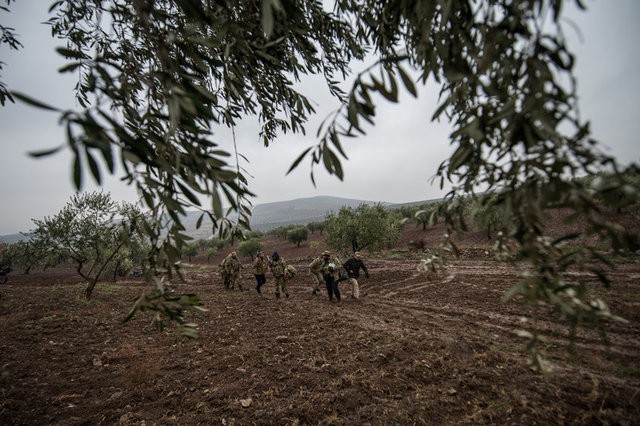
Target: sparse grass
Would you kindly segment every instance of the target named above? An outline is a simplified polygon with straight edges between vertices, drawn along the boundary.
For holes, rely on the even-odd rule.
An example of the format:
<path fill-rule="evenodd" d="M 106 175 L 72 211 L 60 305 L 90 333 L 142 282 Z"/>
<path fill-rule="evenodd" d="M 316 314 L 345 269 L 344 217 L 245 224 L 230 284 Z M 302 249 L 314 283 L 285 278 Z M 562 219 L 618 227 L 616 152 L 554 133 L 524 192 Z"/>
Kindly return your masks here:
<path fill-rule="evenodd" d="M 122 285 L 116 284 L 101 284 L 99 283 L 96 287 L 93 292 L 93 296 L 100 295 L 108 296 L 112 295 L 116 293 L 120 290 L 121 286 Z"/>
<path fill-rule="evenodd" d="M 380 258 L 386 260 L 403 260 L 412 258 L 411 253 L 410 253 L 406 250 L 390 250 L 388 251 L 380 254 Z"/>
<path fill-rule="evenodd" d="M 213 263 L 201 264 L 197 264 L 183 263 L 181 265 L 183 272 L 215 272 L 219 270 L 218 266 Z"/>

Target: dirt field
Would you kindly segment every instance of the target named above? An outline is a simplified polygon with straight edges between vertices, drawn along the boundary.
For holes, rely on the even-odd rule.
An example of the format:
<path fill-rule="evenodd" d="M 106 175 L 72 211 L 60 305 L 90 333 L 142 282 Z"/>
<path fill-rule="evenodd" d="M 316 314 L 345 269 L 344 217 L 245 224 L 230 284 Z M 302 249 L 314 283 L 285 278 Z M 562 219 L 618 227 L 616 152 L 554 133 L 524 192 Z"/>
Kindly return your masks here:
<path fill-rule="evenodd" d="M 447 270 L 435 277 L 416 270 L 415 254 L 401 250 L 365 260 L 370 270 L 370 280 L 361 279 L 362 300 L 351 300 L 347 284 L 342 283 L 343 302 L 330 304 L 325 294 L 313 297 L 306 269 L 312 254 L 325 248 L 321 236 L 315 235 L 298 249 L 283 241 L 267 240 L 266 250 L 277 250 L 301 271 L 290 286 L 291 298 L 275 300 L 271 275 L 262 296 L 255 293 L 253 276 L 245 272 L 246 291 L 224 291 L 213 262 L 197 259 L 179 291 L 199 293 L 209 311 L 192 319 L 199 324 L 200 338 L 194 341 L 178 339 L 170 328 L 160 332 L 151 326 L 151 318 L 143 313 L 127 324 L 121 322 L 133 300 L 144 289 L 141 282 L 131 281 L 99 284 L 91 303 L 82 299 L 83 286 L 73 271 L 62 269 L 25 275 L 12 273 L 0 290 L 0 425 L 25 424 L 163 424 L 338 424 L 343 425 L 476 424 L 640 424 L 640 262 L 621 263 L 612 274 L 612 289 L 596 289 L 629 324 L 611 324 L 607 332 L 612 345 L 606 346 L 595 331 L 580 329 L 574 352 L 568 352 L 567 328 L 553 312 L 534 326 L 550 337 L 544 348 L 556 371 L 547 380 L 528 368 L 522 340 L 515 333 L 528 309 L 514 302 L 503 305 L 501 295 L 517 280 L 520 271 L 485 257 L 486 243 L 480 235 L 467 243 L 464 257 L 450 262 Z M 423 237 L 418 231 L 411 231 L 402 241 Z"/>

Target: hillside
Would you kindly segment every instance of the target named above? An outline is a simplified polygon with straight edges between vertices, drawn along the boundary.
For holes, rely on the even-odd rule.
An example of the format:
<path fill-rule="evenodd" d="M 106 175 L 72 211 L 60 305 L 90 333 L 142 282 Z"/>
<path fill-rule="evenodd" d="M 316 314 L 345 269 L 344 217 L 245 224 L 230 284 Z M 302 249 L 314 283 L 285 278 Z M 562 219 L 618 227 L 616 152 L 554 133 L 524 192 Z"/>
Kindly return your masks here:
<path fill-rule="evenodd" d="M 338 212 L 343 206 L 350 207 L 356 207 L 361 204 L 374 204 L 377 202 L 326 196 L 316 196 L 318 197 L 304 198 L 287 201 L 259 204 L 254 207 L 251 220 L 252 228 L 258 230 L 268 230 L 283 225 L 295 223 L 305 223 L 323 220 L 328 212 Z M 383 205 L 389 205 L 389 203 L 382 202 Z"/>
<path fill-rule="evenodd" d="M 7 244 L 13 244 L 17 242 L 26 240 L 29 238 L 24 235 L 19 233 L 15 233 L 17 234 L 0 235 L 0 242 L 3 242 Z"/>
<path fill-rule="evenodd" d="M 361 204 L 375 204 L 380 202 L 327 196 L 315 196 L 317 197 L 301 198 L 292 200 L 258 204 L 253 207 L 251 221 L 251 229 L 265 232 L 278 227 L 293 224 L 304 224 L 315 221 L 322 221 L 328 213 L 339 211 L 343 206 L 356 207 Z M 184 222 L 186 233 L 198 239 L 211 237 L 211 231 L 204 220 L 201 229 L 196 229 L 196 225 L 200 212 L 189 212 Z M 396 204 L 380 201 L 381 204 L 395 208 Z M 417 204 L 417 202 L 402 204 L 403 205 Z"/>

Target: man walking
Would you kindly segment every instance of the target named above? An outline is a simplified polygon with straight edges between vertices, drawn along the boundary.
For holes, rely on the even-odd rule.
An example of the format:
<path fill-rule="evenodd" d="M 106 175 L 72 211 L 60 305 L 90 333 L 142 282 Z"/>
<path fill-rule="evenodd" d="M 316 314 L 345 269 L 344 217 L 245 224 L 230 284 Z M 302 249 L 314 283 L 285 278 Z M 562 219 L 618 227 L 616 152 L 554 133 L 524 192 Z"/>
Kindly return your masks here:
<path fill-rule="evenodd" d="M 312 295 L 317 295 L 320 291 L 320 284 L 324 282 L 322 274 L 323 256 L 318 256 L 308 266 L 309 270 L 309 274 L 311 277 L 313 282 Z"/>
<path fill-rule="evenodd" d="M 257 251 L 256 258 L 253 263 L 253 271 L 256 279 L 257 285 L 256 287 L 257 293 L 261 294 L 261 288 L 266 282 L 266 273 L 268 270 L 268 264 L 267 260 L 262 251 Z"/>
<path fill-rule="evenodd" d="M 329 251 L 324 251 L 322 255 L 323 261 L 321 268 L 322 275 L 325 282 L 330 302 L 333 301 L 333 297 L 335 296 L 337 302 L 340 302 L 341 297 L 338 285 L 338 281 L 340 278 L 340 274 L 341 262 L 337 257 L 333 257 Z"/>
<path fill-rule="evenodd" d="M 286 274 L 287 268 L 287 264 L 285 260 L 279 256 L 278 252 L 274 252 L 271 257 L 269 267 L 274 277 L 275 283 L 276 298 L 280 298 L 281 293 L 284 293 L 287 298 L 289 297 Z"/>
<path fill-rule="evenodd" d="M 360 294 L 359 289 L 359 285 L 358 281 L 360 268 L 362 269 L 367 279 L 369 278 L 369 274 L 368 270 L 366 266 L 361 259 L 360 253 L 356 251 L 351 258 L 346 261 L 343 266 L 348 275 L 349 281 L 351 285 L 352 297 L 358 301 Z"/>
<path fill-rule="evenodd" d="M 232 251 L 222 262 L 222 268 L 226 276 L 225 286 L 230 289 L 234 289 L 236 284 L 237 284 L 240 291 L 242 291 L 241 278 L 240 270 L 243 268 L 239 260 L 235 251 Z"/>

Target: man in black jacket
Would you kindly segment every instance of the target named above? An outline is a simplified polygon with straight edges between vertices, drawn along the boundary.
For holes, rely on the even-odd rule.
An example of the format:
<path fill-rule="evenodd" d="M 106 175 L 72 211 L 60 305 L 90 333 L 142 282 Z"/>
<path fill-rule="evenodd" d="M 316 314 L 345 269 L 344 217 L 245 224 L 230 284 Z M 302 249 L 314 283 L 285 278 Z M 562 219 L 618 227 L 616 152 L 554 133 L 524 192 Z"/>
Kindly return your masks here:
<path fill-rule="evenodd" d="M 346 271 L 348 275 L 350 284 L 351 284 L 352 296 L 355 299 L 359 299 L 359 285 L 357 280 L 359 277 L 359 272 L 361 268 L 368 280 L 369 276 L 368 269 L 361 259 L 359 252 L 355 252 L 353 256 L 344 263 L 343 266 Z"/>

